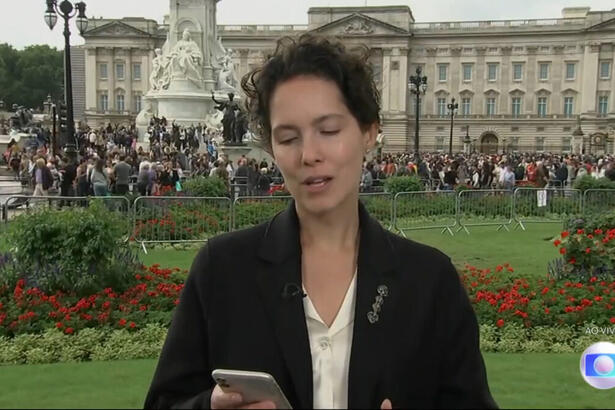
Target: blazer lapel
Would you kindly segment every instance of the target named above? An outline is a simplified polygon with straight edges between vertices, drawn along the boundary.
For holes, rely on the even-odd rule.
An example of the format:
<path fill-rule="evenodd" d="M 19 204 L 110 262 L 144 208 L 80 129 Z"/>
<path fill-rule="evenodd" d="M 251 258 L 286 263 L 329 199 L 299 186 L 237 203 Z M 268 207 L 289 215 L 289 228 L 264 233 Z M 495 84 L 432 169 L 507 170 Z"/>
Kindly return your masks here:
<path fill-rule="evenodd" d="M 280 349 L 288 370 L 298 403 L 292 403 L 294 407 L 311 408 L 313 400 L 312 365 L 308 334 L 303 305 L 301 297 L 283 298 L 284 286 L 290 283 L 295 284 L 301 289 L 301 249 L 299 235 L 299 223 L 295 208 L 294 201 L 291 201 L 287 209 L 279 214 L 269 223 L 263 240 L 258 251 L 259 256 L 267 262 L 267 267 L 259 270 L 258 275 L 259 290 L 272 323 L 273 330 L 278 340 Z"/>
<path fill-rule="evenodd" d="M 389 359 L 385 348 L 387 339 L 393 336 L 392 331 L 394 308 L 398 294 L 397 278 L 394 272 L 397 262 L 392 242 L 383 227 L 369 215 L 364 206 L 360 204 L 360 220 L 361 232 L 357 278 L 357 292 L 352 346 L 349 369 L 349 381 L 348 404 L 349 408 L 366 408 L 379 407 L 384 397 L 378 397 L 382 392 L 379 385 L 384 377 L 382 373 Z M 368 314 L 375 310 L 376 297 L 380 295 L 377 289 L 382 286 L 386 286 L 387 296 L 384 296 L 376 322 L 372 316 L 373 324 L 368 318 Z"/>

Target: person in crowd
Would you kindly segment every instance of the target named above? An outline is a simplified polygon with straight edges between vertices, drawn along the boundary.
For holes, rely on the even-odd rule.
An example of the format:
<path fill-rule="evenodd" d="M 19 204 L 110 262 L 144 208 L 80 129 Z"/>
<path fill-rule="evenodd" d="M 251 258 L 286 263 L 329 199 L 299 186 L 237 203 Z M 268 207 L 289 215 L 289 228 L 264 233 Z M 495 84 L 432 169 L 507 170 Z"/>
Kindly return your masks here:
<path fill-rule="evenodd" d="M 454 266 L 444 253 L 388 232 L 369 212 L 359 199 L 360 170 L 367 151 L 374 149 L 380 123 L 379 94 L 365 55 L 358 55 L 332 39 L 304 35 L 297 39 L 283 38 L 263 66 L 247 74 L 242 83 L 250 115 L 261 128 L 260 144 L 276 161 L 292 199 L 285 210 L 263 224 L 210 239 L 195 258 L 170 327 L 145 403 L 144 408 L 273 408 L 273 402 L 248 403 L 239 393 L 225 393 L 210 377 L 216 368 L 265 371 L 273 376 L 293 408 L 498 408 L 489 390 L 484 362 L 479 347 L 479 331 L 476 316 Z"/>
<path fill-rule="evenodd" d="M 44 158 L 38 158 L 36 161 L 36 165 L 33 174 L 33 181 L 34 189 L 33 196 L 48 196 L 48 190 L 52 187 L 53 183 L 53 176 L 50 170 L 47 166 Z"/>
<path fill-rule="evenodd" d="M 126 195 L 129 191 L 130 181 L 130 177 L 132 172 L 132 168 L 126 161 L 126 156 L 122 153 L 119 157 L 119 161 L 113 168 L 113 173 L 115 177 L 115 193 L 121 196 Z"/>
<path fill-rule="evenodd" d="M 90 183 L 92 184 L 94 195 L 98 197 L 102 197 L 109 196 L 109 177 L 107 169 L 105 167 L 105 161 L 101 158 L 99 158 L 90 172 Z"/>

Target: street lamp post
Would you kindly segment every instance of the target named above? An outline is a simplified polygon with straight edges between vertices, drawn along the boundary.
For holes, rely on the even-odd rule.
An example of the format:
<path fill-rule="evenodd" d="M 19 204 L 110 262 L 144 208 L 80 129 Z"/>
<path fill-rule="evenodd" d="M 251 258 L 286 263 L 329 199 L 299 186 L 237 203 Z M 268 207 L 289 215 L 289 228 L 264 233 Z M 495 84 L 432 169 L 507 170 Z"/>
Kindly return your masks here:
<path fill-rule="evenodd" d="M 458 108 L 458 103 L 455 102 L 455 98 L 452 98 L 451 103 L 448 104 L 447 107 L 450 113 L 451 119 L 450 131 L 449 146 L 449 156 L 451 156 L 452 158 L 453 152 L 453 138 L 454 118 L 455 114 Z"/>
<path fill-rule="evenodd" d="M 85 13 L 86 5 L 84 2 L 78 2 L 73 5 L 70 1 L 64 0 L 58 4 L 58 0 L 46 0 L 47 8 L 44 19 L 51 31 L 56 24 L 58 19 L 58 13 L 64 20 L 64 27 L 65 49 L 64 53 L 65 89 L 65 101 L 67 108 L 67 120 L 66 143 L 74 141 L 75 128 L 74 123 L 73 97 L 72 82 L 72 75 L 70 51 L 70 35 L 69 22 L 71 18 L 77 16 L 76 22 L 78 30 L 82 34 L 87 30 L 88 20 Z"/>
<path fill-rule="evenodd" d="M 415 157 L 415 161 L 417 164 L 420 162 L 419 143 L 419 128 L 420 106 L 420 98 L 421 94 L 425 94 L 427 89 L 427 76 L 421 76 L 422 70 L 420 66 L 416 70 L 416 74 L 409 77 L 409 81 L 408 85 L 410 92 L 416 96 L 415 127 L 415 139 L 414 143 Z"/>
<path fill-rule="evenodd" d="M 470 126 L 468 124 L 466 127 L 466 134 L 464 138 L 464 152 L 466 155 L 470 155 L 472 151 L 471 150 L 472 141 L 469 135 L 469 130 Z"/>

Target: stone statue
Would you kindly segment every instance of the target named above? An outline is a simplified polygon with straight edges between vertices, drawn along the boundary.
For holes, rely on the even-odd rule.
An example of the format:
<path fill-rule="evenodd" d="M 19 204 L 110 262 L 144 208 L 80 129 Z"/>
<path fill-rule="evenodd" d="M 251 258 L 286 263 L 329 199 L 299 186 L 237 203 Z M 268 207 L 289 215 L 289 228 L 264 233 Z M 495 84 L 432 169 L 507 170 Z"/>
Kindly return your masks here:
<path fill-rule="evenodd" d="M 232 60 L 232 49 L 227 49 L 224 55 L 221 59 L 221 69 L 218 76 L 217 86 L 217 90 L 222 91 L 236 93 L 239 82 L 235 73 L 234 64 Z"/>
<path fill-rule="evenodd" d="M 152 72 L 150 76 L 150 86 L 152 91 L 157 91 L 168 88 L 170 82 L 170 78 L 168 74 L 168 61 L 162 54 L 162 50 L 158 47 L 155 51 L 156 56 L 152 62 Z"/>
<path fill-rule="evenodd" d="M 136 118 L 135 123 L 136 127 L 148 127 L 153 116 L 153 110 L 152 103 L 148 99 L 144 99 L 144 108 L 139 113 Z"/>
<path fill-rule="evenodd" d="M 222 128 L 222 123 L 223 113 L 216 109 L 216 107 L 212 107 L 208 113 L 205 118 L 205 124 L 208 129 L 212 129 L 221 130 Z"/>
<path fill-rule="evenodd" d="M 238 135 L 236 127 L 236 122 L 237 116 L 236 111 L 241 111 L 238 105 L 234 100 L 234 93 L 228 93 L 229 102 L 221 102 L 216 100 L 212 90 L 212 100 L 217 104 L 216 109 L 224 113 L 222 121 L 223 129 L 223 135 L 224 143 L 227 144 L 237 145 L 242 144 L 242 139 L 243 135 Z"/>
<path fill-rule="evenodd" d="M 182 39 L 177 42 L 168 56 L 170 75 L 172 80 L 179 79 L 187 79 L 194 83 L 198 88 L 202 88 L 202 64 L 203 56 L 197 43 L 191 39 L 190 33 L 188 29 L 183 31 Z"/>

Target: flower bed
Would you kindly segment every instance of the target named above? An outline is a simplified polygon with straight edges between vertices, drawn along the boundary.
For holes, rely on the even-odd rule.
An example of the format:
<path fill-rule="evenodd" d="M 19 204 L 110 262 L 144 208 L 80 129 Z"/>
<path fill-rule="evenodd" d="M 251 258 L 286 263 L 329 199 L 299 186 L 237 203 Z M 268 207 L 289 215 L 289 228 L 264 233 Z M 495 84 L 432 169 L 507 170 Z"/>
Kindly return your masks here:
<path fill-rule="evenodd" d="M 600 280 L 596 277 L 591 277 L 587 283 L 576 281 L 557 281 L 553 279 L 525 278 L 514 275 L 514 269 L 505 263 L 493 269 L 480 269 L 468 265 L 461 273 L 462 282 L 466 288 L 480 323 L 493 325 L 500 327 L 512 322 L 525 327 L 571 325 L 581 326 L 587 323 L 593 323 L 598 326 L 607 325 L 615 325 L 615 281 Z"/>
<path fill-rule="evenodd" d="M 158 264 L 150 267 L 143 267 L 142 272 L 136 275 L 137 285 L 128 289 L 121 293 L 116 293 L 112 288 L 107 288 L 87 297 L 81 297 L 60 292 L 53 294 L 47 294 L 36 288 L 27 287 L 23 279 L 18 281 L 14 289 L 0 288 L 0 336 L 7 336 L 11 337 L 22 334 L 36 334 L 55 328 L 68 335 L 74 334 L 85 328 L 120 329 L 135 331 L 149 324 L 159 324 L 165 326 L 169 325 L 172 312 L 177 303 L 187 272 L 176 269 L 161 269 Z"/>
<path fill-rule="evenodd" d="M 59 292 L 49 295 L 19 280 L 14 289 L 0 288 L 0 364 L 25 363 L 46 363 L 67 361 L 135 359 L 157 357 L 164 341 L 174 308 L 178 303 L 187 272 L 177 268 L 163 269 L 158 265 L 143 268 L 136 276 L 137 285 L 119 294 L 109 287 L 85 298 Z M 509 264 L 501 264 L 492 269 L 481 269 L 468 265 L 459 273 L 479 321 L 481 349 L 486 352 L 582 352 L 590 343 L 615 337 L 612 333 L 599 331 L 615 327 L 615 282 L 591 277 L 587 282 L 521 277 Z"/>

